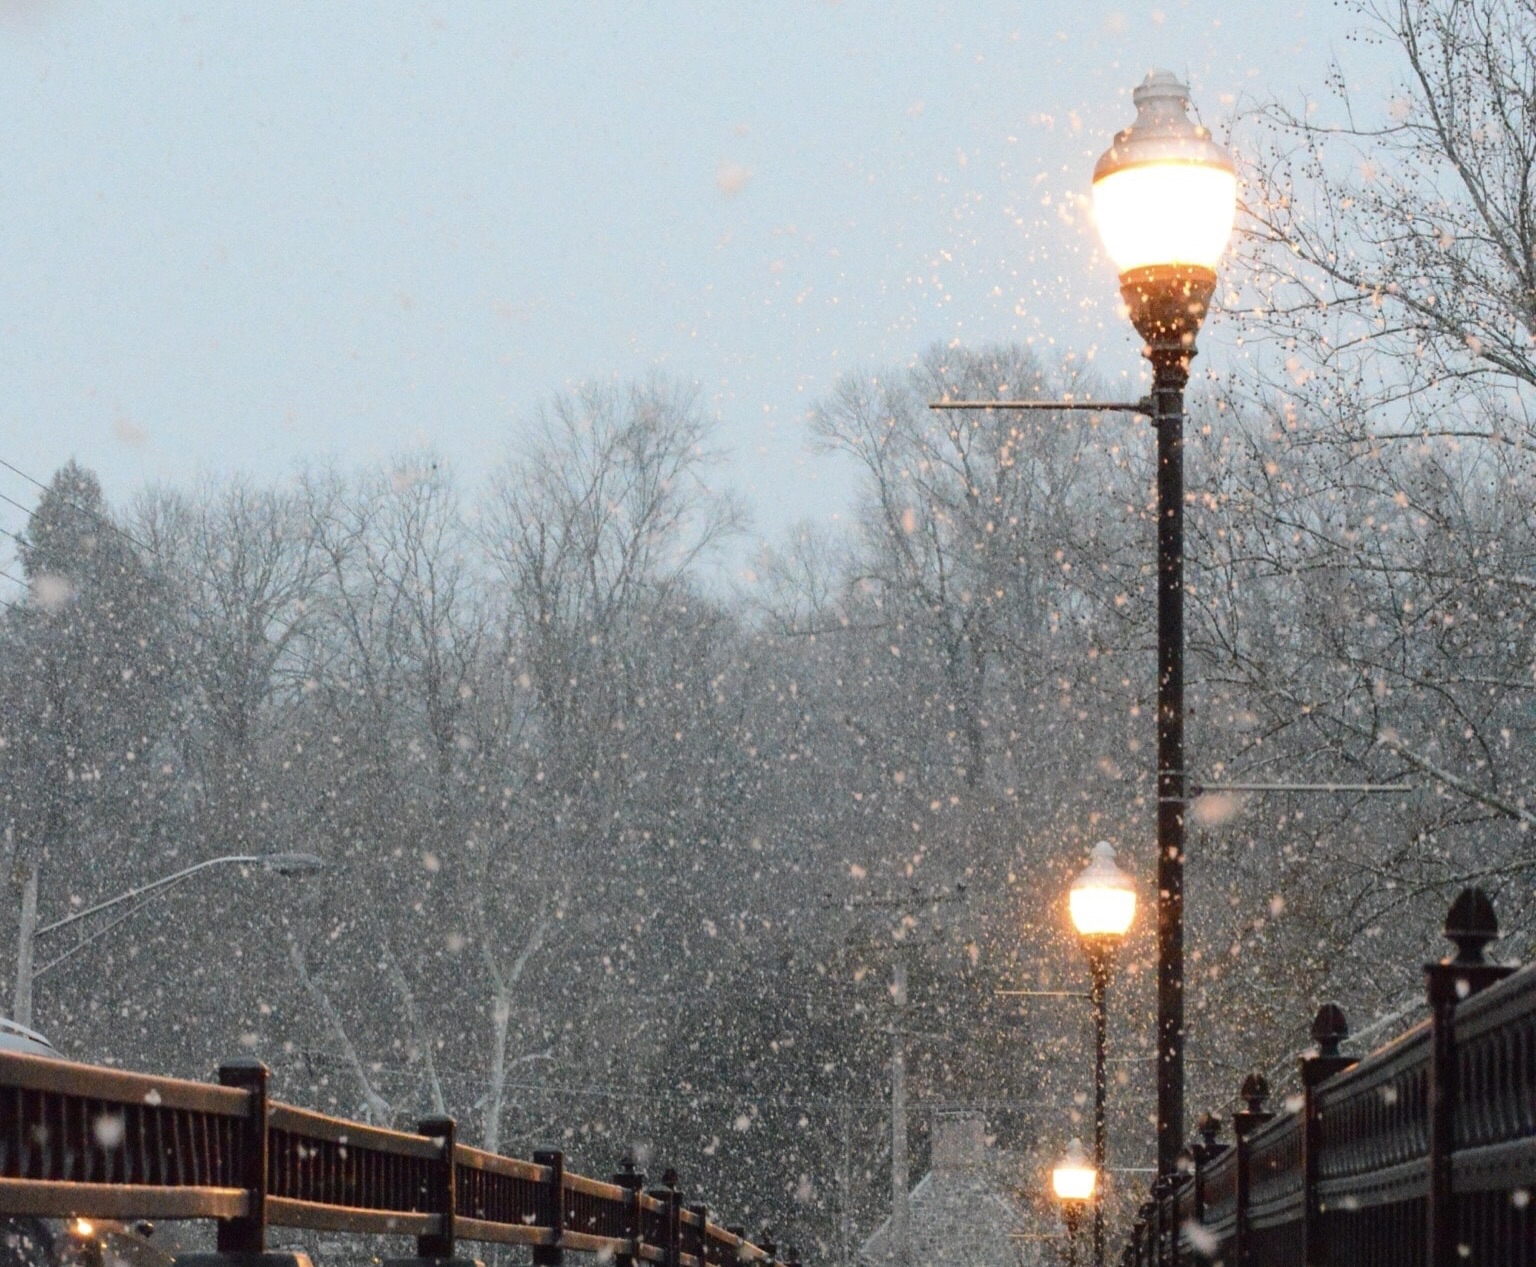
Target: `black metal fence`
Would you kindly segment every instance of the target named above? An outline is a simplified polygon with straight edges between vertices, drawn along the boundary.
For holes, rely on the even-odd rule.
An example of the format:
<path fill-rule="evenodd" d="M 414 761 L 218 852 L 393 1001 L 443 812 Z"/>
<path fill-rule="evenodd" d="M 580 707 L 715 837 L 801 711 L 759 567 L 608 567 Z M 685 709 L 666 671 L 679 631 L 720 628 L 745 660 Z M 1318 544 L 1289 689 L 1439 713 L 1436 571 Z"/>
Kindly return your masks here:
<path fill-rule="evenodd" d="M 774 1244 L 753 1245 L 741 1231 L 715 1225 L 703 1205 L 685 1205 L 670 1175 L 664 1187 L 648 1189 L 631 1166 L 606 1183 L 567 1172 L 560 1151 L 537 1151 L 530 1162 L 493 1154 L 457 1142 L 452 1118 L 425 1118 L 415 1135 L 336 1118 L 269 1100 L 267 1067 L 250 1059 L 223 1065 L 217 1086 L 0 1052 L 0 1215 L 217 1220 L 218 1250 L 242 1255 L 264 1251 L 268 1227 L 416 1237 L 421 1258 L 453 1258 L 459 1241 L 529 1246 L 536 1265 L 560 1264 L 566 1251 L 598 1254 L 624 1267 L 646 1262 L 671 1267 L 722 1267 L 735 1263 L 781 1267 Z"/>
<path fill-rule="evenodd" d="M 1536 964 L 1518 971 L 1485 962 L 1482 948 L 1498 934 L 1492 907 L 1483 892 L 1469 888 L 1453 904 L 1444 931 L 1459 948 L 1453 960 L 1425 966 L 1430 1018 L 1384 1047 L 1356 1060 L 1338 1052 L 1347 1030 L 1341 1010 L 1330 1004 L 1319 1010 L 1312 1031 L 1318 1053 L 1300 1061 L 1301 1090 L 1279 1115 L 1264 1111 L 1269 1089 L 1261 1075 L 1250 1075 L 1240 1093 L 1247 1106 L 1232 1117 L 1234 1143 L 1217 1143 L 1220 1123 L 1207 1116 L 1183 1174 L 1156 1182 L 1123 1254 L 1124 1267 L 1159 1267 L 1212 1262 L 1241 1267 L 1532 1267 L 1536 1260 L 1536 1003 Z"/>

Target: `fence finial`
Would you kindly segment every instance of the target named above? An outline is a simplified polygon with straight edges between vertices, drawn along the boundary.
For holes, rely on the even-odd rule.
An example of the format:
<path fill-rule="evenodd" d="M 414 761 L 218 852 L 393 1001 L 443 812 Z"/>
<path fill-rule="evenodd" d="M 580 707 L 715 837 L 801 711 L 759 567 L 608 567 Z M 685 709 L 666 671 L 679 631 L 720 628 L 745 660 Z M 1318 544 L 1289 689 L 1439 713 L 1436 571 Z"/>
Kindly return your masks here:
<path fill-rule="evenodd" d="M 1451 906 L 1446 918 L 1443 935 L 1457 946 L 1457 954 L 1452 962 L 1460 964 L 1483 964 L 1485 946 L 1498 937 L 1497 919 L 1491 902 L 1484 891 L 1476 886 L 1462 889 Z"/>
<path fill-rule="evenodd" d="M 1243 1081 L 1240 1091 L 1240 1097 L 1247 1102 L 1247 1112 L 1257 1114 L 1263 1112 L 1263 1105 L 1270 1095 L 1269 1085 L 1263 1073 L 1256 1071 L 1249 1074 Z"/>
<path fill-rule="evenodd" d="M 1311 1037 L 1318 1046 L 1318 1057 L 1331 1058 L 1340 1056 L 1340 1045 L 1349 1034 L 1347 1019 L 1342 1009 L 1335 1003 L 1325 1003 L 1319 1007 L 1311 1026 Z"/>

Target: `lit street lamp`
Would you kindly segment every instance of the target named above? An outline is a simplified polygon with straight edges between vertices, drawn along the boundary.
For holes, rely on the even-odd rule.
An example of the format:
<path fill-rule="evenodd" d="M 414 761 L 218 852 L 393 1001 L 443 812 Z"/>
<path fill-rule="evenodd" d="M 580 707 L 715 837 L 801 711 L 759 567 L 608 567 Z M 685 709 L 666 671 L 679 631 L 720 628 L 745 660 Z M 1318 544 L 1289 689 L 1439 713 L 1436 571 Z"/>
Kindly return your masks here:
<path fill-rule="evenodd" d="M 1091 848 L 1089 865 L 1074 879 L 1069 892 L 1069 912 L 1084 948 L 1091 974 L 1091 997 L 1095 1020 L 1094 1171 L 1105 1174 L 1106 1158 L 1106 1104 L 1107 990 L 1114 964 L 1114 956 L 1134 917 L 1137 897 L 1132 879 L 1116 865 L 1114 849 L 1108 842 L 1100 841 Z M 1104 1267 L 1104 1220 L 1102 1187 L 1096 1185 L 1093 1195 L 1093 1243 L 1095 1267 Z"/>
<path fill-rule="evenodd" d="M 1070 1141 L 1065 1153 L 1052 1172 L 1053 1192 L 1060 1203 L 1067 1234 L 1069 1267 L 1075 1267 L 1077 1237 L 1083 1210 L 1096 1193 L 1098 1172 L 1088 1158 L 1079 1140 L 1075 1138 Z"/>
<path fill-rule="evenodd" d="M 1183 737 L 1183 395 L 1199 329 L 1216 286 L 1215 268 L 1230 235 L 1235 214 L 1236 180 L 1230 157 L 1187 115 L 1188 91 L 1169 71 L 1153 71 L 1132 95 L 1138 116 L 1097 162 L 1093 180 L 1094 214 L 1107 251 L 1119 269 L 1121 292 L 1154 373 L 1148 410 L 1157 434 L 1158 599 L 1157 810 L 1158 1015 L 1157 1166 L 1160 1177 L 1174 1175 L 1184 1136 L 1183 877 L 1187 784 Z"/>
<path fill-rule="evenodd" d="M 1138 116 L 1097 162 L 1093 179 L 1094 212 L 1107 251 L 1119 270 L 1122 295 L 1154 373 L 1151 395 L 1135 402 L 941 400 L 929 406 L 939 410 L 1031 410 L 1140 413 L 1149 417 L 1157 431 L 1157 846 L 1158 1013 L 1157 1034 L 1157 1173 L 1172 1178 L 1184 1140 L 1183 872 L 1188 784 L 1183 745 L 1183 397 L 1197 334 L 1216 287 L 1215 267 L 1230 235 L 1235 216 L 1236 178 L 1230 158 L 1187 113 L 1188 91 L 1169 71 L 1153 71 L 1132 93 Z"/>
<path fill-rule="evenodd" d="M 24 1027 L 31 1024 L 33 985 L 37 977 L 52 969 L 135 913 L 145 901 L 153 899 L 170 887 L 206 870 L 225 865 L 251 866 L 288 877 L 303 877 L 325 869 L 326 863 L 316 855 L 305 853 L 274 853 L 261 855 L 232 855 L 206 859 L 40 927 L 37 923 L 37 870 L 31 867 L 24 877 L 21 917 L 19 921 L 13 1019 Z M 128 910 L 87 936 L 41 967 L 33 967 L 36 940 L 125 903 L 134 903 Z"/>

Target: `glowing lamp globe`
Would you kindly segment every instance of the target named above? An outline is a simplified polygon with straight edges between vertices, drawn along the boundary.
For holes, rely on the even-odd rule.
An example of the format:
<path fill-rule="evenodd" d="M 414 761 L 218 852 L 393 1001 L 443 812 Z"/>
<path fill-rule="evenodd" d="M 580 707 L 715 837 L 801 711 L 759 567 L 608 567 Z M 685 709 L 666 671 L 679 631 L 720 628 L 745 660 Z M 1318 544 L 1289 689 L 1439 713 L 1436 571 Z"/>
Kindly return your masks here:
<path fill-rule="evenodd" d="M 1233 229 L 1236 199 L 1236 177 L 1229 155 L 1211 139 L 1210 132 L 1187 117 L 1188 90 L 1171 72 L 1156 69 L 1132 93 L 1138 116 L 1132 125 L 1115 136 L 1113 144 L 1098 161 L 1093 175 L 1093 212 L 1107 252 L 1123 276 L 1141 269 L 1182 266 L 1214 271 Z"/>
<path fill-rule="evenodd" d="M 1100 841 L 1090 850 L 1090 863 L 1073 881 L 1069 894 L 1069 910 L 1074 927 L 1082 937 L 1123 937 L 1133 921 L 1136 907 L 1136 894 L 1133 879 L 1116 865 L 1114 848 L 1107 842 Z"/>
<path fill-rule="evenodd" d="M 1056 1197 L 1063 1202 L 1086 1202 L 1092 1198 L 1096 1187 L 1097 1173 L 1079 1140 L 1074 1138 L 1070 1142 L 1064 1155 L 1052 1171 L 1052 1185 Z"/>

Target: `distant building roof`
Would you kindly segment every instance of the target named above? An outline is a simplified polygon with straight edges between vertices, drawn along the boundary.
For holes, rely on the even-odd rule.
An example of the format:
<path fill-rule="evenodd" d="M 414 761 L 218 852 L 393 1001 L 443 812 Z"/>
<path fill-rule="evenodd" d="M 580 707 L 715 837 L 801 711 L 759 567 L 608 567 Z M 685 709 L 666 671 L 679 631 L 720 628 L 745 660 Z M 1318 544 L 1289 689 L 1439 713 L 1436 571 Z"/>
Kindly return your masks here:
<path fill-rule="evenodd" d="M 1039 1261 L 1038 1241 L 1020 1239 L 1028 1220 L 1017 1204 L 995 1186 L 990 1173 L 983 1115 L 970 1111 L 937 1114 L 933 1129 L 931 1170 L 912 1190 L 909 1197 L 909 1267 L 1034 1267 Z M 861 1247 L 858 1258 L 867 1267 L 890 1267 L 897 1260 L 891 1219 L 887 1219 Z"/>

